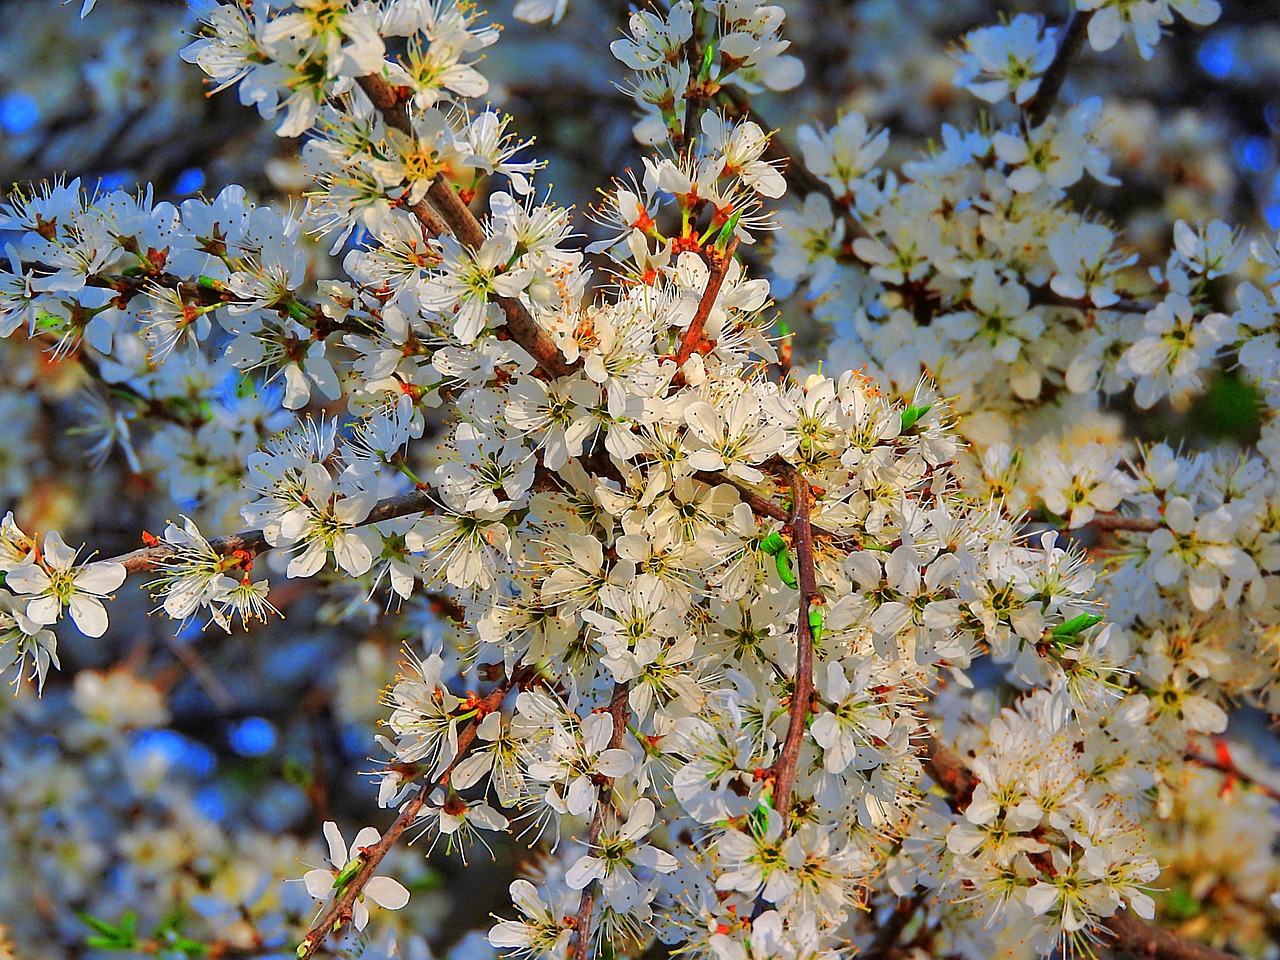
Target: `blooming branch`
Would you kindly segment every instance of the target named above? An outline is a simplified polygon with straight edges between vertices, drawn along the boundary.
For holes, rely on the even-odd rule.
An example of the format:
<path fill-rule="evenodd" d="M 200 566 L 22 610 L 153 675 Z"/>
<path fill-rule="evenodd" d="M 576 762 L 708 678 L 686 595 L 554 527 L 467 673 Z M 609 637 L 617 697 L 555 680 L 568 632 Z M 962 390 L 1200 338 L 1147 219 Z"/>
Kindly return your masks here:
<path fill-rule="evenodd" d="M 785 820 L 790 808 L 798 758 L 807 727 L 814 693 L 813 661 L 814 655 L 813 622 L 821 622 L 820 606 L 823 601 L 816 582 L 810 511 L 810 485 L 797 469 L 791 471 L 792 514 L 789 524 L 797 557 L 800 600 L 796 629 L 796 667 L 786 736 L 781 751 L 772 771 L 774 778 L 774 806 Z"/>
<path fill-rule="evenodd" d="M 601 881 L 597 879 L 590 882 L 583 890 L 575 916 L 575 935 L 571 954 L 572 960 L 587 960 L 590 950 L 595 901 L 599 893 Z M 609 749 L 619 749 L 622 745 L 631 713 L 628 703 L 629 685 L 625 683 L 617 683 L 608 709 L 612 722 L 612 730 L 609 741 Z M 613 777 L 602 777 L 597 789 L 599 798 L 592 819 L 586 844 L 588 849 L 594 849 L 600 840 L 608 811 L 613 809 L 609 799 L 613 786 Z"/>
<path fill-rule="evenodd" d="M 457 765 L 465 759 L 479 732 L 480 723 L 478 718 L 458 733 L 456 754 L 443 771 L 424 782 L 413 796 L 402 808 L 392 824 L 376 843 L 360 851 L 361 867 L 346 880 L 339 893 L 314 923 L 296 950 L 297 960 L 309 960 L 321 947 L 329 936 L 351 920 L 353 906 L 367 884 L 376 874 L 379 865 L 407 829 L 414 824 L 431 795 L 441 784 L 446 783 Z M 530 670 L 520 670 L 501 683 L 483 699 L 481 713 L 486 715 L 496 710 L 512 689 L 532 676 Z"/>
<path fill-rule="evenodd" d="M 1109 936 L 1109 944 L 1116 952 L 1131 957 L 1152 960 L 1231 960 L 1232 955 L 1149 924 L 1133 914 L 1132 910 L 1122 910 L 1100 924 Z M 945 747 L 934 737 L 930 737 L 921 746 L 920 751 L 930 777 L 948 793 L 951 802 L 959 812 L 967 808 L 980 781 L 957 754 Z"/>

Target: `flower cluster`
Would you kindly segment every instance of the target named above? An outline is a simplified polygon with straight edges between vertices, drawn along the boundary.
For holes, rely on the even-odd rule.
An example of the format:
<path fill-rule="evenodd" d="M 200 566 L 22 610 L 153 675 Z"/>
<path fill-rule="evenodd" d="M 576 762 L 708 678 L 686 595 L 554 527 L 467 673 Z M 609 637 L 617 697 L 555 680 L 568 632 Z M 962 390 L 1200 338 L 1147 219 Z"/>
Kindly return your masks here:
<path fill-rule="evenodd" d="M 50 531 L 41 544 L 18 528 L 11 512 L 0 523 L 0 570 L 6 591 L 0 594 L 0 656 L 7 658 L 6 666 L 15 668 L 14 684 L 26 674 L 30 660 L 30 674 L 42 689 L 50 667 L 58 665 L 56 637 L 50 627 L 68 614 L 77 628 L 88 637 L 101 637 L 108 628 L 108 616 L 103 602 L 125 580 L 126 570 L 120 563 L 103 561 L 77 563 L 80 553 L 67 545 L 57 531 Z"/>

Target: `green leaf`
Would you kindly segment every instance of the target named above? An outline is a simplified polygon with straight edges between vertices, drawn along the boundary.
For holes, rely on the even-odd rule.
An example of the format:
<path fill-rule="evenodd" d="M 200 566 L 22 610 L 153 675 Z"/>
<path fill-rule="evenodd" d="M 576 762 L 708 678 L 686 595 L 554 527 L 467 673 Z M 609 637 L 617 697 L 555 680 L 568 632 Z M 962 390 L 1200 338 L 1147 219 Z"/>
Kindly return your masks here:
<path fill-rule="evenodd" d="M 85 944 L 96 949 L 115 951 L 133 950 L 136 946 L 135 932 L 137 921 L 137 913 L 129 910 L 123 915 L 119 924 L 115 925 L 85 913 L 77 913 L 77 917 L 101 936 L 86 936 Z"/>
<path fill-rule="evenodd" d="M 781 551 L 786 549 L 786 542 L 778 531 L 774 531 L 762 540 L 759 548 L 768 555 L 775 556 Z"/>
<path fill-rule="evenodd" d="M 404 884 L 409 891 L 423 893 L 442 889 L 446 886 L 444 877 L 434 870 L 429 870 L 414 879 L 405 881 Z"/>
<path fill-rule="evenodd" d="M 359 857 L 355 857 L 348 862 L 336 876 L 332 886 L 336 889 L 340 889 L 346 885 L 351 880 L 364 864 L 363 858 Z"/>
<path fill-rule="evenodd" d="M 308 321 L 312 319 L 312 313 L 305 306 L 295 299 L 290 299 L 285 307 L 289 315 L 294 319 L 305 324 Z"/>
<path fill-rule="evenodd" d="M 282 764 L 281 775 L 285 782 L 303 789 L 307 789 L 313 786 L 315 778 L 313 772 L 296 758 L 287 757 Z"/>
<path fill-rule="evenodd" d="M 1058 530 L 1065 530 L 1067 527 L 1067 517 L 1057 514 L 1042 505 L 1039 512 L 1041 513 L 1046 523 Z"/>
<path fill-rule="evenodd" d="M 910 431 L 918 422 L 931 408 L 931 404 L 921 406 L 909 406 L 903 412 L 901 418 L 901 428 L 902 432 Z"/>
<path fill-rule="evenodd" d="M 823 625 L 824 613 L 822 606 L 814 604 L 809 607 L 808 614 L 808 619 L 812 640 L 816 645 L 820 640 Z"/>
<path fill-rule="evenodd" d="M 718 252 L 723 253 L 727 250 L 728 246 L 731 241 L 738 223 L 742 216 L 743 210 L 739 210 L 733 214 L 721 229 L 715 242 L 715 247 Z"/>
<path fill-rule="evenodd" d="M 118 935 L 118 928 L 114 925 L 85 913 L 79 911 L 76 915 L 81 921 L 99 933 L 108 936 L 114 937 Z"/>
<path fill-rule="evenodd" d="M 715 50 L 714 44 L 709 44 L 704 51 L 702 62 L 699 73 L 699 79 L 705 80 L 710 77 L 711 69 L 714 64 Z"/>
<path fill-rule="evenodd" d="M 775 555 L 775 565 L 779 576 L 783 583 L 792 588 L 796 588 L 798 584 L 792 568 L 791 557 L 789 551 L 784 548 Z"/>
<path fill-rule="evenodd" d="M 767 832 L 769 820 L 769 811 L 774 809 L 772 785 L 767 782 L 760 796 L 760 803 L 747 816 L 747 827 L 754 836 L 762 836 Z"/>
<path fill-rule="evenodd" d="M 1167 908 L 1172 918 L 1180 920 L 1190 919 L 1198 915 L 1202 908 L 1201 904 L 1184 885 L 1171 889 L 1167 896 Z"/>
<path fill-rule="evenodd" d="M 1084 630 L 1102 621 L 1104 617 L 1094 614 L 1081 614 L 1056 627 L 1052 631 L 1052 637 L 1059 639 L 1067 639 L 1075 637 Z"/>

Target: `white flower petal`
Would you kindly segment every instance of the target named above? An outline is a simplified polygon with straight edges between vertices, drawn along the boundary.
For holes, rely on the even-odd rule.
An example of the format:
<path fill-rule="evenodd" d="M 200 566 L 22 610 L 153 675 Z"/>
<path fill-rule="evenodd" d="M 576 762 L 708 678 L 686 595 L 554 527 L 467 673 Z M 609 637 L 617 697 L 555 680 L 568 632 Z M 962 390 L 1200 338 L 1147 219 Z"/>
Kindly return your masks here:
<path fill-rule="evenodd" d="M 408 902 L 410 898 L 409 892 L 404 886 L 394 879 L 383 876 L 375 876 L 366 883 L 363 893 L 384 909 L 397 910 L 403 908 Z"/>

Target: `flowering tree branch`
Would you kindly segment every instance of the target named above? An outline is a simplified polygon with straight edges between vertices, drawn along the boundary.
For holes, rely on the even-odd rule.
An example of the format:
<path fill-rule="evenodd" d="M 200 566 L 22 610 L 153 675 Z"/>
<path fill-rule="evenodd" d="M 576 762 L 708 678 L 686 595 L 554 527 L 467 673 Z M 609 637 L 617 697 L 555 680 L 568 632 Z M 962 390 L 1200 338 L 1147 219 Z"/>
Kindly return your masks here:
<path fill-rule="evenodd" d="M 475 250 L 483 244 L 485 237 L 483 227 L 458 195 L 443 173 L 432 181 L 427 193 L 439 216 L 422 202 L 410 208 L 426 229 L 437 236 L 449 231 L 465 246 Z M 568 375 L 574 368 L 566 362 L 558 347 L 517 298 L 494 296 L 495 300 L 504 311 L 507 334 L 530 355 L 547 376 L 554 378 Z M 407 101 L 380 75 L 366 75 L 358 78 L 357 82 L 390 126 L 412 137 L 414 133 L 408 114 Z"/>
<path fill-rule="evenodd" d="M 372 508 L 368 516 L 359 526 L 363 526 L 433 509 L 434 502 L 432 490 L 424 489 L 383 499 Z M 163 543 L 142 548 L 114 558 L 112 562 L 120 563 L 128 573 L 148 571 L 174 557 L 179 549 L 173 545 Z M 254 555 L 271 548 L 262 529 L 254 529 L 213 538 L 208 542 L 217 554 L 226 555 L 241 551 Z"/>
<path fill-rule="evenodd" d="M 364 520 L 354 526 L 365 526 L 383 521 L 430 511 L 436 507 L 435 493 L 429 487 L 385 498 L 377 502 Z M 111 558 L 109 562 L 120 563 L 129 574 L 149 571 L 176 556 L 180 549 L 173 544 L 161 543 L 145 547 Z M 786 509 L 753 492 L 744 485 L 719 472 L 699 472 L 695 478 L 711 485 L 727 484 L 733 486 L 756 514 L 787 521 L 790 516 Z M 213 551 L 223 556 L 242 551 L 254 556 L 271 548 L 262 529 L 252 529 L 211 538 L 208 542 Z"/>
<path fill-rule="evenodd" d="M 510 691 L 517 685 L 531 678 L 532 670 L 522 667 L 501 683 L 483 700 L 477 718 L 458 734 L 456 754 L 445 770 L 422 785 L 415 794 L 403 807 L 393 823 L 374 845 L 358 851 L 363 863 L 359 869 L 345 884 L 338 895 L 313 925 L 297 949 L 298 960 L 310 960 L 329 936 L 351 920 L 353 905 L 370 879 L 374 877 L 379 865 L 403 834 L 415 821 L 432 792 L 447 781 L 454 768 L 465 758 L 477 736 L 480 718 L 497 709 Z"/>
<path fill-rule="evenodd" d="M 600 890 L 600 880 L 592 880 L 583 890 L 574 919 L 574 935 L 572 960 L 588 960 L 595 902 Z M 628 699 L 629 683 L 616 683 L 608 709 L 612 722 L 612 729 L 608 747 L 615 750 L 621 747 L 631 715 Z M 608 809 L 612 807 L 611 794 L 614 780 L 610 777 L 601 776 L 597 789 L 597 801 L 589 829 L 587 848 L 594 849 L 598 844 L 604 828 Z"/>
<path fill-rule="evenodd" d="M 790 527 L 797 558 L 800 599 L 796 633 L 796 669 L 787 732 L 782 749 L 772 771 L 774 776 L 774 805 L 785 821 L 789 810 L 799 754 L 807 727 L 814 691 L 813 661 L 814 643 L 811 613 L 816 605 L 822 603 L 816 580 L 812 529 L 810 522 L 810 485 L 797 469 L 791 471 L 792 512 Z"/>
<path fill-rule="evenodd" d="M 0 332 L 54 337 L 58 356 L 79 350 L 89 375 L 125 381 L 94 428 L 112 442 L 147 415 L 147 465 L 218 516 L 240 504 L 247 531 L 208 541 L 189 517 L 119 560 L 82 563 L 54 531 L 40 545 L 8 516 L 0 527 L 0 643 L 21 676 L 57 665 L 54 624 L 67 615 L 91 637 L 106 631 L 105 601 L 129 572 L 158 569 L 165 613 L 185 624 L 206 606 L 221 626 L 274 609 L 249 563 L 263 549 L 287 550 L 291 583 L 339 568 L 344 616 L 384 579 L 401 599 L 444 588 L 450 619 L 473 624 L 485 688 L 512 672 L 487 698 L 453 696 L 441 679 L 445 653 L 430 653 L 391 689 L 383 802 L 402 806 L 386 838 L 367 826 L 351 852 L 327 823 L 331 864 L 303 881 L 324 909 L 298 953 L 310 957 L 335 928 L 368 920 L 366 902 L 405 906 L 408 891 L 370 875 L 411 826 L 464 843 L 511 826 L 488 796 L 544 822 L 580 815 L 578 863 L 511 886 L 522 920 L 500 920 L 489 942 L 525 955 L 615 956 L 618 936 L 646 937 L 659 902 L 669 926 L 709 953 L 762 956 L 848 951 L 851 931 L 887 960 L 935 932 L 996 946 L 982 919 L 1013 896 L 1039 950 L 1111 932 L 1123 948 L 1161 960 L 1215 957 L 1146 929 L 1161 836 L 1139 836 L 1151 806 L 1119 769 L 1193 762 L 1177 736 L 1148 737 L 1127 754 L 1111 718 L 1211 733 L 1228 722 L 1218 703 L 1273 690 L 1270 663 L 1237 680 L 1266 641 L 1255 609 L 1280 567 L 1258 544 L 1274 534 L 1277 491 L 1266 480 L 1273 443 L 1233 464 L 1152 449 L 1127 466 L 1120 437 L 1085 422 L 1130 386 L 1140 407 L 1199 389 L 1195 371 L 1232 352 L 1259 377 L 1274 348 L 1253 336 L 1276 311 L 1280 248 L 1253 244 L 1252 310 L 1227 318 L 1209 284 L 1240 266 L 1229 227 L 1179 225 L 1151 305 L 1114 289 L 1137 258 L 1109 222 L 1073 204 L 1083 177 L 1111 184 L 1099 100 L 1047 117 L 1081 44 L 1132 32 L 1145 56 L 1161 25 L 1110 2 L 1053 32 L 1029 14 L 965 36 L 961 87 L 1023 107 L 1022 122 L 953 128 L 899 172 L 886 168 L 889 134 L 852 112 L 831 129 L 800 128 L 795 157 L 730 87 L 786 89 L 802 82 L 776 5 L 673 3 L 634 11 L 613 51 L 629 68 L 644 141 L 669 141 L 591 211 L 610 236 L 581 250 L 568 210 L 539 197 L 506 116 L 467 105 L 488 86 L 474 55 L 499 37 L 469 3 L 217 4 L 184 54 L 295 138 L 317 186 L 299 217 L 250 202 L 242 187 L 174 203 L 57 185 L 0 207 L 0 226 L 19 235 L 0 271 Z M 987 741 L 1044 748 L 1020 753 L 1000 796 L 1031 798 L 1037 761 L 1062 764 L 1078 781 L 1058 812 L 982 831 L 989 767 L 932 745 L 926 769 L 950 799 L 953 817 L 875 818 L 919 801 L 918 704 L 981 656 L 1066 683 L 1030 683 L 1000 716 L 1017 735 Z M 1134 641 L 1118 653 L 1090 606 L 1096 582 L 1083 550 L 991 508 L 987 488 L 1036 505 L 1055 528 L 1096 516 L 1095 530 L 1148 531 L 1170 611 L 1223 609 L 1247 644 L 1209 634 L 1172 645 L 1136 620 L 1114 620 Z M 734 244 L 772 225 L 774 269 L 814 321 L 847 321 L 848 291 L 861 305 L 838 374 L 767 375 L 774 286 L 737 273 Z M 888 859 L 917 839 L 950 852 L 937 888 L 909 890 L 878 931 L 867 936 L 849 911 L 882 901 Z M 302 232 L 367 230 L 313 304 L 296 293 L 312 274 Z M 565 677 L 499 710 L 526 660 Z M 283 423 L 320 402 L 351 411 L 352 424 Z M 705 828 L 666 832 L 683 857 L 639 841 L 641 833 L 690 818 Z M 1212 658 L 1243 652 L 1229 681 L 1195 667 L 1199 643 Z M 657 785 L 623 744 L 631 732 L 671 777 Z M 478 218 L 468 206 L 487 174 L 508 179 Z M 955 893 L 973 906 L 918 923 L 925 907 Z M 1146 674 L 1139 687 L 1111 682 L 1131 649 Z M 1083 860 L 1080 824 L 1099 808 L 1117 816 L 1099 824 Z M 585 265 L 605 253 L 619 284 L 601 288 Z M 845 592 L 824 637 L 822 582 Z M 423 418 L 450 403 L 441 435 L 423 439 Z M 773 212 L 790 179 L 804 207 Z M 952 417 L 936 396 L 964 395 L 964 417 Z M 1003 888 L 974 881 L 1014 862 Z M 740 120 L 703 112 L 721 95 Z M 821 877 L 821 909 L 797 891 Z M 965 446 L 985 448 L 977 482 Z M 1151 571 L 1117 570 L 1111 588 Z M 798 594 L 798 622 L 776 623 Z"/>
<path fill-rule="evenodd" d="M 1184 938 L 1168 930 L 1152 926 L 1135 915 L 1131 910 L 1125 909 L 1117 912 L 1102 923 L 1102 929 L 1110 935 L 1109 945 L 1118 953 L 1131 957 L 1152 960 L 1231 960 L 1233 955 Z M 929 775 L 948 795 L 954 810 L 962 811 L 968 806 L 979 780 L 955 752 L 950 750 L 934 737 L 928 737 L 921 746 L 920 752 Z"/>

